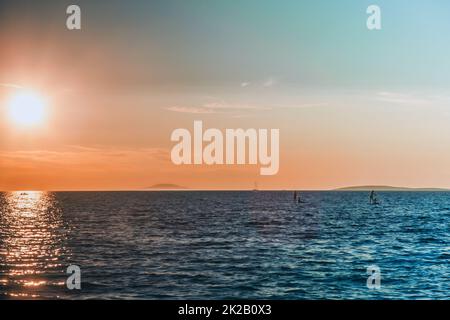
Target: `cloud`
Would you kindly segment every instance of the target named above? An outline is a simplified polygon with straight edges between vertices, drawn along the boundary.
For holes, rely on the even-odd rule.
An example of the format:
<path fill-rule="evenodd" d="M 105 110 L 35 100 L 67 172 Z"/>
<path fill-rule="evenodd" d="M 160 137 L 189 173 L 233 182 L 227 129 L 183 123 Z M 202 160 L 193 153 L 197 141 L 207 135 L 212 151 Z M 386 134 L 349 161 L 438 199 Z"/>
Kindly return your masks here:
<path fill-rule="evenodd" d="M 317 107 L 325 107 L 329 105 L 328 103 L 311 103 L 307 104 L 297 104 L 280 106 L 279 108 L 292 109 L 312 108 Z"/>
<path fill-rule="evenodd" d="M 278 84 L 279 81 L 274 77 L 269 77 L 264 80 L 260 81 L 255 81 L 255 85 L 252 87 L 260 87 L 267 88 L 272 87 Z M 240 83 L 240 85 L 243 89 L 252 85 L 252 83 L 248 81 L 244 81 Z"/>
<path fill-rule="evenodd" d="M 272 87 L 277 84 L 277 81 L 273 78 L 272 77 L 267 79 L 263 82 L 262 86 L 267 88 L 270 87 Z"/>
<path fill-rule="evenodd" d="M 415 95 L 393 92 L 378 92 L 377 95 L 376 100 L 395 104 L 399 104 L 416 105 L 425 104 L 433 102 L 433 99 L 432 99 L 425 97 L 419 97 Z"/>
<path fill-rule="evenodd" d="M 1 167 L 43 167 L 41 166 L 50 167 L 56 166 L 63 167 L 91 167 L 94 169 L 104 169 L 109 166 L 121 166 L 125 167 L 129 165 L 145 162 L 156 161 L 170 161 L 169 156 L 169 151 L 164 149 L 156 148 L 125 149 L 121 148 L 102 148 L 78 146 L 68 146 L 63 150 L 24 150 L 6 151 L 0 152 L 1 163 Z"/>
<path fill-rule="evenodd" d="M 90 189 L 133 189 L 148 183 L 154 183 L 154 179 L 162 179 L 173 170 L 173 165 L 170 159 L 170 150 L 161 148 L 119 148 L 101 147 L 68 146 L 57 150 L 22 150 L 0 151 L 0 190 L 53 190 Z"/>
<path fill-rule="evenodd" d="M 229 103 L 222 101 L 217 102 L 212 102 L 206 103 L 199 107 L 193 107 L 187 106 L 189 107 L 173 106 L 165 109 L 172 112 L 184 113 L 197 114 L 233 114 L 237 112 L 255 110 L 269 110 L 272 108 L 268 107 L 259 106 L 244 104 L 237 104 Z"/>
<path fill-rule="evenodd" d="M 197 107 L 191 106 L 174 106 L 165 108 L 165 110 L 173 112 L 189 114 L 211 114 L 228 115 L 234 118 L 240 118 L 251 117 L 257 112 L 263 112 L 284 109 L 297 109 L 319 107 L 323 107 L 328 105 L 328 103 L 292 103 L 276 105 L 272 106 L 266 105 L 231 103 L 222 100 L 218 101 L 209 102 Z"/>
<path fill-rule="evenodd" d="M 165 109 L 172 112 L 184 113 L 199 114 L 206 114 L 217 113 L 212 110 L 202 107 L 186 107 L 172 106 L 174 107 L 169 107 Z"/>
<path fill-rule="evenodd" d="M 25 87 L 16 84 L 10 83 L 0 83 L 0 87 L 10 88 L 17 89 L 22 89 Z"/>
<path fill-rule="evenodd" d="M 226 103 L 225 101 L 222 101 L 218 102 L 214 102 L 206 103 L 204 106 L 209 109 L 214 110 L 222 109 L 229 110 L 267 110 L 272 108 L 270 108 L 265 107 L 252 105 L 244 104 L 238 104 Z"/>

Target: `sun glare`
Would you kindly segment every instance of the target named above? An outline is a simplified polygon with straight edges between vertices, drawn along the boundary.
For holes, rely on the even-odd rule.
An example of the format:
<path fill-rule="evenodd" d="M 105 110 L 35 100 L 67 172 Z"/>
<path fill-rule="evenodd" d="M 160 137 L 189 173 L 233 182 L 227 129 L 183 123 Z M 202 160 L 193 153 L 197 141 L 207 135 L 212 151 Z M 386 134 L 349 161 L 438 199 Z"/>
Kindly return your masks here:
<path fill-rule="evenodd" d="M 8 104 L 8 109 L 9 117 L 11 121 L 18 125 L 25 126 L 32 126 L 41 124 L 44 120 L 46 112 L 46 102 L 42 96 L 35 92 L 31 91 L 19 91 L 12 96 Z"/>

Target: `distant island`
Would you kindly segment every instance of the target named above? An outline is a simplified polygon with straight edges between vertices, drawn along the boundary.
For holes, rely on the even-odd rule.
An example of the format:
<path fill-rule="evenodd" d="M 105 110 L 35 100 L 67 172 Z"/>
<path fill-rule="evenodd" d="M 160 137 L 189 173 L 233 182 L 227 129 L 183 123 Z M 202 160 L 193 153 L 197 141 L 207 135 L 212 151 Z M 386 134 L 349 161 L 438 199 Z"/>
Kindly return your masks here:
<path fill-rule="evenodd" d="M 186 187 L 174 184 L 156 184 L 152 186 L 145 189 L 158 190 L 183 190 L 187 189 Z"/>
<path fill-rule="evenodd" d="M 334 191 L 373 191 L 371 190 L 378 191 L 425 191 L 429 192 L 438 191 L 450 191 L 449 189 L 435 188 L 412 188 L 404 187 L 384 186 L 353 186 L 349 187 L 346 187 L 334 189 Z"/>

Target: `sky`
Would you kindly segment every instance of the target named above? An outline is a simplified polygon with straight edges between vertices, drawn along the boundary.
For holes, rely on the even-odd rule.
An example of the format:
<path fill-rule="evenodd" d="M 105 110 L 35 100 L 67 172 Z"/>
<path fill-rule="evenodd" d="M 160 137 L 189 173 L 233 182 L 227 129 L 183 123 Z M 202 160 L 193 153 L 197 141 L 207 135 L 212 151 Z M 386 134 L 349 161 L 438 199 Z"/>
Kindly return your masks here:
<path fill-rule="evenodd" d="M 268 0 L 220 1 L 193 0 L 133 1 L 0 1 L 0 190 L 118 190 L 141 189 L 157 184 L 170 183 L 194 189 L 252 189 L 256 183 L 260 189 L 326 189 L 356 185 L 383 185 L 450 188 L 450 56 L 450 3 L 446 0 L 373 1 L 355 0 L 331 1 Z M 179 128 L 192 129 L 194 120 L 201 120 L 207 128 L 280 128 L 280 170 L 276 176 L 259 176 L 259 166 L 175 166 L 170 159 L 172 130 Z M 39 125 L 28 128 L 19 127 L 8 116 L 8 101 L 24 88 L 36 91 L 47 100 L 45 119 Z M 66 30 L 66 9 L 69 4 L 79 4 L 82 14 L 82 31 Z M 371 3 L 381 7 L 382 30 L 368 31 L 366 9 Z"/>

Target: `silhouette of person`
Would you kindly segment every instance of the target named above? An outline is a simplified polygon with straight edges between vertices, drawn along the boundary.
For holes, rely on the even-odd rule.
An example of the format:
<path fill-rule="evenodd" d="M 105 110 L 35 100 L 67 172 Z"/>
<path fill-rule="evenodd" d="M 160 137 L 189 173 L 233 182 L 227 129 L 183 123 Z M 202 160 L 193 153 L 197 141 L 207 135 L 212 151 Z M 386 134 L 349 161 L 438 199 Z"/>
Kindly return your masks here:
<path fill-rule="evenodd" d="M 369 200 L 370 204 L 373 204 L 375 201 L 375 192 L 373 189 L 370 193 Z"/>

